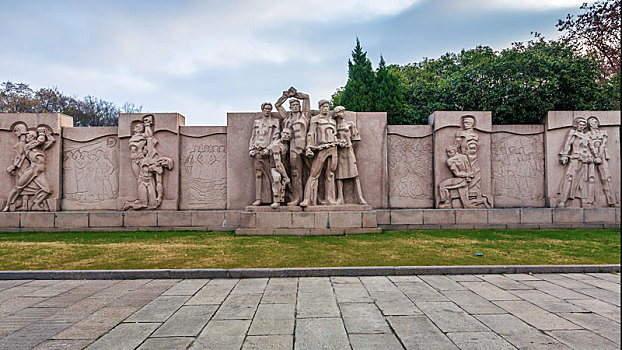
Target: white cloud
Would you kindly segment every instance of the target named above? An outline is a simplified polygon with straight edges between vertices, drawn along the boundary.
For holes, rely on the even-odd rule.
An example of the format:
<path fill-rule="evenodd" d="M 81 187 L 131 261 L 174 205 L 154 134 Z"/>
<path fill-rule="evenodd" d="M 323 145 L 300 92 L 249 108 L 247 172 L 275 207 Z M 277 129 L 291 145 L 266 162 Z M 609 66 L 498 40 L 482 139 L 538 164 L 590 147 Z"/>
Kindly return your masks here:
<path fill-rule="evenodd" d="M 474 7 L 483 6 L 491 8 L 504 9 L 515 9 L 526 10 L 541 11 L 568 8 L 578 8 L 585 2 L 591 3 L 595 1 L 577 0 L 477 0 L 470 3 Z"/>

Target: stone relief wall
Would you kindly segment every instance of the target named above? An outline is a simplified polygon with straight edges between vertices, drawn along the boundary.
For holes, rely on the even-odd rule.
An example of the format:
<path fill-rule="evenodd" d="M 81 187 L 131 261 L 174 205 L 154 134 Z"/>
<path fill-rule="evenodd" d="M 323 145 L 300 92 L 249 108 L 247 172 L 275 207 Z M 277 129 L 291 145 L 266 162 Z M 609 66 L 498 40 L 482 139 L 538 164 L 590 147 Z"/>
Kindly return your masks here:
<path fill-rule="evenodd" d="M 63 133 L 63 192 L 62 207 L 66 210 L 115 210 L 119 193 L 119 140 L 117 135 L 118 127 L 77 127 L 75 128 L 64 128 Z"/>
<path fill-rule="evenodd" d="M 226 209 L 227 165 L 227 131 L 225 127 L 184 126 L 180 128 L 181 139 L 180 156 L 180 182 L 181 186 L 180 199 L 180 209 Z"/>
<path fill-rule="evenodd" d="M 396 125 L 388 125 L 388 147 L 387 152 L 389 192 L 389 207 L 396 208 L 429 208 L 434 207 L 433 172 L 433 159 L 432 126 Z"/>
<path fill-rule="evenodd" d="M 620 202 L 620 111 L 577 111 L 557 112 L 548 112 L 546 120 L 546 196 L 547 206 L 554 207 L 617 207 Z"/>
<path fill-rule="evenodd" d="M 550 112 L 544 125 L 492 125 L 490 112 L 434 112 L 429 126 L 386 126 L 386 113 L 357 113 L 338 110 L 328 112 L 326 119 L 331 118 L 337 166 L 333 172 L 336 210 L 359 210 L 347 205 L 362 205 L 361 197 L 373 208 L 439 208 L 580 207 L 617 207 L 620 202 L 620 112 Z M 257 200 L 255 171 L 249 145 L 256 121 L 266 116 L 259 113 L 228 113 L 228 127 L 184 127 L 184 117 L 174 113 L 152 114 L 123 114 L 117 127 L 73 128 L 72 117 L 56 114 L 3 114 L 0 118 L 0 147 L 7 151 L 0 153 L 0 207 L 7 211 L 109 210 L 131 209 L 164 210 L 242 210 Z M 293 182 L 292 150 L 306 152 L 305 113 L 293 119 L 291 111 L 286 111 L 282 97 L 275 105 L 278 112 L 270 111 L 270 117 L 279 122 L 279 134 L 268 141 L 266 171 L 262 173 L 261 200 L 267 206 L 277 201 L 284 211 L 294 199 L 290 188 Z M 317 208 L 325 208 L 322 202 L 327 200 L 326 171 L 328 163 L 324 159 L 317 186 Z M 321 147 L 313 151 L 315 156 L 302 160 L 302 190 L 306 188 L 313 162 L 320 155 Z M 291 91 L 301 99 L 301 112 L 306 111 L 306 94 Z M 322 113 L 317 110 L 308 110 L 309 121 Z"/>
<path fill-rule="evenodd" d="M 541 207 L 545 206 L 544 192 L 544 125 L 492 125 L 492 131 L 492 186 L 495 206 L 500 208 L 507 207 Z"/>

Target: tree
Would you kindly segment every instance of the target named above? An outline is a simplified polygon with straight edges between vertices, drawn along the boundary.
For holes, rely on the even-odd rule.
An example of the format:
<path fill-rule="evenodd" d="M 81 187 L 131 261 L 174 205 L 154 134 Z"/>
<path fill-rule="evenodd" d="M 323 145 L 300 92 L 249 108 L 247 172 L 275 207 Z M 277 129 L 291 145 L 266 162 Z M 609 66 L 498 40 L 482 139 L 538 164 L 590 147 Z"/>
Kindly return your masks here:
<path fill-rule="evenodd" d="M 619 74 L 620 68 L 620 56 L 621 44 L 620 33 L 621 15 L 620 10 L 621 4 L 621 0 L 602 0 L 589 5 L 585 3 L 579 8 L 585 12 L 575 16 L 568 14 L 565 20 L 559 20 L 557 26 L 559 31 L 565 32 L 563 39 L 574 45 L 584 52 L 598 58 L 601 62 L 604 68 L 605 78 L 609 78 L 616 74 Z"/>
<path fill-rule="evenodd" d="M 88 96 L 81 100 L 74 97 L 65 95 L 55 87 L 51 88 L 42 88 L 35 92 L 26 83 L 15 83 L 8 81 L 1 84 L 0 95 L 0 113 L 61 113 L 74 117 L 74 126 L 113 126 L 118 124 L 118 116 L 122 109 L 125 113 L 141 112 L 142 107 L 128 102 L 120 108 L 111 102 L 91 96 Z"/>
<path fill-rule="evenodd" d="M 608 110 L 619 108 L 619 88 L 610 82 L 603 84 L 599 82 L 602 70 L 597 59 L 590 55 L 582 55 L 574 46 L 558 41 L 547 41 L 536 34 L 536 39 L 523 43 L 516 43 L 508 49 L 497 51 L 485 46 L 480 46 L 470 50 L 464 50 L 458 54 L 448 53 L 437 59 L 425 59 L 421 62 L 402 66 L 391 66 L 392 70 L 398 74 L 407 103 L 413 111 L 415 123 L 424 124 L 430 114 L 436 110 L 491 110 L 494 124 L 537 123 L 550 110 Z"/>
<path fill-rule="evenodd" d="M 374 73 L 371 62 L 366 56 L 367 53 L 363 51 L 358 38 L 357 37 L 355 49 L 352 52 L 352 59 L 348 61 L 348 80 L 339 98 L 340 104 L 348 110 L 364 112 L 374 111 L 374 100 L 376 88 L 376 82 Z"/>
<path fill-rule="evenodd" d="M 376 86 L 373 110 L 376 111 L 386 111 L 387 113 L 389 124 L 410 124 L 412 121 L 408 119 L 405 113 L 403 97 L 397 76 L 390 71 L 387 67 L 383 56 L 381 56 L 379 65 L 376 71 Z"/>

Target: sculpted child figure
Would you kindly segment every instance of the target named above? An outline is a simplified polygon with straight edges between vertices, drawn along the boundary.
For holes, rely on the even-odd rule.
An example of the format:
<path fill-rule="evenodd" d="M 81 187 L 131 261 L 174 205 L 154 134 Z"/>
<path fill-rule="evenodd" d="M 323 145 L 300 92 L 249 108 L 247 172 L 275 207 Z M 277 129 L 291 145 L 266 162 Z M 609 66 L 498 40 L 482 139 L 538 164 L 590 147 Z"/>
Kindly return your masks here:
<path fill-rule="evenodd" d="M 337 150 L 336 123 L 329 113 L 329 100 L 319 100 L 318 105 L 321 113 L 312 117 L 310 123 L 309 130 L 307 136 L 307 144 L 305 153 L 309 158 L 314 157 L 305 189 L 304 201 L 300 203 L 301 207 L 313 206 L 317 203 L 319 179 L 325 164 L 325 191 L 326 201 L 328 205 L 336 205 L 335 192 L 335 172 L 337 168 Z"/>
<path fill-rule="evenodd" d="M 255 120 L 249 144 L 249 156 L 253 158 L 255 175 L 255 200 L 252 205 L 256 206 L 262 203 L 261 195 L 262 191 L 262 184 L 264 176 L 272 182 L 270 178 L 271 171 L 270 168 L 270 154 L 269 147 L 271 143 L 279 139 L 280 125 L 279 119 L 272 117 L 271 113 L 272 109 L 272 104 L 268 102 L 264 102 L 261 106 L 262 112 L 262 118 Z"/>
<path fill-rule="evenodd" d="M 334 114 L 337 125 L 337 137 L 339 142 L 336 173 L 337 185 L 337 204 L 344 204 L 343 185 L 343 181 L 347 179 L 353 179 L 354 181 L 356 192 L 360 204 L 364 205 L 368 204 L 363 197 L 354 149 L 355 146 L 361 139 L 357 126 L 354 122 L 345 120 L 345 109 L 342 105 L 334 108 Z"/>
<path fill-rule="evenodd" d="M 303 196 L 303 174 L 305 168 L 310 168 L 308 159 L 305 155 L 306 143 L 309 121 L 311 117 L 309 96 L 301 92 L 297 91 L 294 87 L 290 87 L 287 91 L 283 91 L 282 95 L 275 104 L 276 108 L 283 120 L 283 127 L 291 130 L 291 140 L 289 143 L 289 157 L 291 177 L 292 179 L 290 201 L 286 204 L 289 206 L 295 206 L 299 204 Z M 288 115 L 282 105 L 288 98 L 290 98 L 289 103 L 291 113 Z M 300 101 L 302 99 L 302 110 Z"/>
<path fill-rule="evenodd" d="M 273 200 L 271 207 L 275 209 L 279 207 L 281 202 L 283 202 L 285 198 L 285 189 L 290 186 L 290 179 L 283 164 L 281 156 L 288 153 L 288 143 L 292 137 L 290 129 L 284 128 L 281 132 L 281 138 L 275 141 L 270 145 L 271 163 L 272 186 Z"/>

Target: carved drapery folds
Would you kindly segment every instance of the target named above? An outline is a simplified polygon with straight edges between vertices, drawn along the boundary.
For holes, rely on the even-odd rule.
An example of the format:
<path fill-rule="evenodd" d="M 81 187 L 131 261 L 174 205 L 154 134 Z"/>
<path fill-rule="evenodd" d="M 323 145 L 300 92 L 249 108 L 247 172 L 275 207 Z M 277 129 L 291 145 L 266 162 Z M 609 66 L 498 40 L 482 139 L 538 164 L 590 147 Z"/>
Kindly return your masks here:
<path fill-rule="evenodd" d="M 154 136 L 153 127 L 154 119 L 154 115 L 146 115 L 142 117 L 142 121 L 132 122 L 132 135 L 128 143 L 130 154 L 132 170 L 137 182 L 137 188 L 138 198 L 132 201 L 126 201 L 121 210 L 157 209 L 162 202 L 164 192 L 163 179 L 162 181 L 164 171 L 173 169 L 174 164 L 172 158 L 161 156 L 157 149 L 158 140 Z"/>

